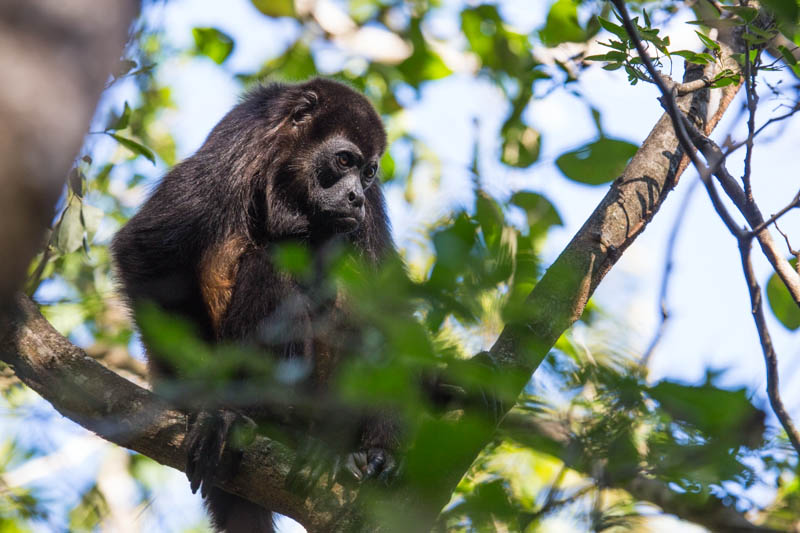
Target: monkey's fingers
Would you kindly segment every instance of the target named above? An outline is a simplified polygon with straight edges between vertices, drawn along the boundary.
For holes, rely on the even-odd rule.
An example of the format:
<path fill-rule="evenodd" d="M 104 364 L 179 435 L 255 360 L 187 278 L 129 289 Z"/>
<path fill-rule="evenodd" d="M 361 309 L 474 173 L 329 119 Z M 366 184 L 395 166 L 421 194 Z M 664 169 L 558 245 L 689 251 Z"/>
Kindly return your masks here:
<path fill-rule="evenodd" d="M 212 412 L 202 411 L 190 422 L 191 425 L 187 434 L 187 457 L 186 472 L 193 494 L 200 488 L 201 494 L 205 499 L 211 489 L 218 481 L 228 479 L 234 475 L 241 457 L 241 449 L 254 435 L 255 423 L 248 418 L 225 409 Z"/>

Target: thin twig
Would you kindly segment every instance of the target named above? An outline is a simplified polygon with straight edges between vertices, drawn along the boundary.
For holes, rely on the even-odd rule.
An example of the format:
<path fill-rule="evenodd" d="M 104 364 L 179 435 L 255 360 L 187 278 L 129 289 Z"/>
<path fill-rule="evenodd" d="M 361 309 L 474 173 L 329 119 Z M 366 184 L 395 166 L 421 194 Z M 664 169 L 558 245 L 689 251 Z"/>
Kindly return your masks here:
<path fill-rule="evenodd" d="M 789 112 L 769 119 L 756 130 L 753 133 L 752 138 L 754 139 L 770 125 L 788 118 L 800 111 L 800 102 L 796 102 Z M 725 153 L 726 157 L 743 146 L 747 144 L 748 140 L 745 140 L 732 145 Z M 751 137 L 748 134 L 748 139 Z"/>
<path fill-rule="evenodd" d="M 700 173 L 700 177 L 706 187 L 715 209 L 731 233 L 737 238 L 742 260 L 742 264 L 751 298 L 751 311 L 755 320 L 767 368 L 767 393 L 772 408 L 786 432 L 795 450 L 800 454 L 800 436 L 782 402 L 779 394 L 777 359 L 764 318 L 761 292 L 752 270 L 750 255 L 752 237 L 750 233 L 738 227 L 719 198 L 713 182 L 710 178 L 712 173 L 718 178 L 731 199 L 753 227 L 761 223 L 764 217 L 753 225 L 752 219 L 760 214 L 754 202 L 747 200 L 747 196 L 729 174 L 724 164 L 725 156 L 715 143 L 699 132 L 677 106 L 674 94 L 665 84 L 644 50 L 636 29 L 632 23 L 623 0 L 611 0 L 619 11 L 624 26 L 635 45 L 644 64 L 651 76 L 656 82 L 662 94 L 661 100 L 672 120 L 680 144 Z M 701 150 L 709 163 L 710 168 L 701 162 L 694 148 L 695 144 Z M 764 250 L 768 231 L 761 231 L 757 236 Z M 693 136 L 691 140 L 687 131 L 692 131 Z M 752 131 L 748 137 L 752 143 Z"/>
<path fill-rule="evenodd" d="M 620 13 L 622 23 L 634 44 L 647 70 L 662 94 L 661 102 L 672 121 L 679 144 L 692 163 L 698 170 L 701 179 L 711 199 L 714 208 L 730 231 L 736 235 L 742 232 L 721 200 L 711 177 L 714 169 L 710 169 L 701 161 L 687 132 L 684 122 L 684 116 L 678 107 L 675 96 L 653 64 L 646 52 L 636 29 L 631 21 L 628 11 L 623 0 L 611 0 L 614 5 Z"/>
<path fill-rule="evenodd" d="M 660 322 L 652 339 L 646 350 L 640 360 L 640 366 L 647 367 L 650 359 L 657 346 L 660 342 L 666 330 L 667 324 L 670 318 L 670 314 L 667 299 L 667 295 L 672 272 L 674 265 L 674 253 L 676 246 L 677 238 L 688 210 L 688 206 L 699 181 L 695 180 L 691 184 L 689 189 L 685 195 L 673 223 L 672 229 L 668 238 L 665 256 L 666 256 L 660 289 L 659 300 Z"/>
<path fill-rule="evenodd" d="M 751 310 L 756 326 L 765 361 L 767 380 L 767 393 L 770 404 L 773 410 L 785 431 L 794 449 L 800 454 L 800 434 L 794 424 L 781 399 L 779 389 L 779 376 L 777 355 L 774 349 L 764 315 L 762 293 L 754 274 L 750 254 L 751 249 L 752 237 L 747 236 L 739 240 L 739 247 L 743 270 L 751 301 Z"/>
<path fill-rule="evenodd" d="M 796 260 L 796 263 L 795 267 L 799 275 L 800 273 L 800 249 L 796 250 L 792 247 L 791 243 L 787 234 L 780 229 L 778 225 L 776 220 L 774 223 L 775 227 L 778 232 L 784 239 L 787 247 L 790 254 L 794 256 Z"/>
<path fill-rule="evenodd" d="M 774 223 L 786 213 L 792 209 L 800 207 L 800 189 L 798 192 L 790 203 L 782 209 L 773 215 L 767 220 L 763 222 L 751 231 L 754 236 Z"/>
<path fill-rule="evenodd" d="M 747 221 L 751 228 L 759 228 L 764 222 L 764 217 L 755 202 L 748 204 L 744 191 L 730 174 L 724 164 L 725 155 L 716 143 L 704 135 L 686 119 L 685 124 L 691 133 L 693 142 L 697 145 L 711 165 L 717 168 L 714 173 L 728 196 Z M 772 237 L 766 226 L 759 231 L 754 233 L 764 254 L 788 290 L 796 304 L 800 307 L 800 275 L 792 267 Z M 739 231 L 733 233 L 738 239 L 752 231 Z"/>
<path fill-rule="evenodd" d="M 748 114 L 748 135 L 746 141 L 746 152 L 744 160 L 744 172 L 742 178 L 745 195 L 745 199 L 748 205 L 754 204 L 751 182 L 752 156 L 754 143 L 755 127 L 755 117 L 757 106 L 758 97 L 755 88 L 755 75 L 750 59 L 750 45 L 745 37 L 745 57 L 744 61 L 745 77 L 745 90 Z M 748 29 L 745 25 L 745 34 L 748 35 Z"/>

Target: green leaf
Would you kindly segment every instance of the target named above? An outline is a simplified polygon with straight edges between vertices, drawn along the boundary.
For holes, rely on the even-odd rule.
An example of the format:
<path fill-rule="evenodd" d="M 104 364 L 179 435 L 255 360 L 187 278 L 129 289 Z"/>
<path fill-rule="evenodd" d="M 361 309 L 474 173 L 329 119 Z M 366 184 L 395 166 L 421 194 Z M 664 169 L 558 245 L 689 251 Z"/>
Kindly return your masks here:
<path fill-rule="evenodd" d="M 793 66 L 797 64 L 797 60 L 792 52 L 785 46 L 779 44 L 778 48 L 784 60 L 789 66 Z"/>
<path fill-rule="evenodd" d="M 538 159 L 540 150 L 540 133 L 529 126 L 518 120 L 505 124 L 502 129 L 503 145 L 502 143 L 501 161 L 508 165 L 520 168 L 525 168 L 529 166 Z"/>
<path fill-rule="evenodd" d="M 104 212 L 98 208 L 82 202 L 81 211 L 81 221 L 87 234 L 88 241 L 92 240 L 104 216 Z"/>
<path fill-rule="evenodd" d="M 222 64 L 230 55 L 234 47 L 234 42 L 232 38 L 218 29 L 209 27 L 197 27 L 192 29 L 192 33 L 195 41 L 195 53 L 199 55 L 204 55 L 210 58 L 218 64 Z"/>
<path fill-rule="evenodd" d="M 800 309 L 794 300 L 783 282 L 774 272 L 767 283 L 766 293 L 769 306 L 776 318 L 789 330 L 797 330 L 800 326 Z M 797 259 L 791 259 L 790 262 L 795 269 L 797 264 Z"/>
<path fill-rule="evenodd" d="M 438 55 L 428 49 L 420 27 L 421 21 L 417 18 L 413 18 L 409 28 L 409 34 L 413 47 L 413 54 L 396 66 L 409 84 L 416 88 L 423 82 L 439 79 L 449 76 L 452 72 Z"/>
<path fill-rule="evenodd" d="M 597 16 L 597 19 L 601 26 L 603 28 L 611 33 L 615 35 L 624 43 L 628 41 L 629 37 L 624 27 L 620 25 L 614 23 L 600 16 Z"/>
<path fill-rule="evenodd" d="M 527 220 L 531 235 L 537 235 L 542 234 L 548 229 L 553 226 L 562 226 L 563 222 L 558 212 L 551 202 L 543 196 L 537 193 L 525 191 L 521 191 L 513 194 L 510 200 L 510 203 L 524 210 L 526 214 Z"/>
<path fill-rule="evenodd" d="M 155 157 L 152 151 L 144 145 L 132 140 L 113 133 L 107 133 L 112 137 L 129 150 L 135 154 L 143 156 L 155 165 Z"/>
<path fill-rule="evenodd" d="M 624 62 L 629 56 L 625 53 L 617 51 L 610 51 L 605 54 L 589 56 L 583 59 L 590 61 Z"/>
<path fill-rule="evenodd" d="M 733 390 L 720 389 L 709 384 L 693 386 L 665 380 L 650 388 L 648 392 L 650 396 L 660 403 L 662 408 L 677 420 L 683 421 L 702 431 L 708 436 L 721 437 L 738 434 L 745 428 L 752 428 L 760 425 L 759 421 L 763 422 L 763 413 L 751 404 L 745 389 Z"/>
<path fill-rule="evenodd" d="M 565 42 L 584 42 L 587 38 L 587 33 L 579 24 L 577 13 L 577 7 L 578 3 L 574 0 L 557 0 L 551 7 L 547 16 L 545 26 L 539 33 L 539 37 L 546 46 L 552 47 Z"/>
<path fill-rule="evenodd" d="M 272 17 L 291 17 L 295 15 L 294 4 L 294 0 L 252 0 L 252 4 L 261 12 L 266 15 Z"/>
<path fill-rule="evenodd" d="M 117 69 L 114 72 L 114 76 L 118 78 L 128 73 L 132 70 L 137 67 L 137 62 L 132 60 L 124 59 L 119 62 Z"/>
<path fill-rule="evenodd" d="M 109 124 L 106 129 L 109 130 L 120 130 L 125 129 L 128 125 L 130 121 L 131 113 L 131 108 L 126 100 L 123 111 L 119 117 L 112 114 Z"/>
<path fill-rule="evenodd" d="M 389 150 L 387 150 L 382 157 L 380 161 L 380 167 L 381 181 L 385 183 L 390 181 L 395 178 L 395 174 L 396 166 L 395 161 L 391 154 Z"/>
<path fill-rule="evenodd" d="M 84 230 L 84 226 L 81 217 L 81 202 L 75 197 L 71 197 L 69 202 L 60 219 L 53 237 L 53 244 L 61 254 L 66 254 L 71 253 L 79 249 L 82 245 Z"/>
<path fill-rule="evenodd" d="M 688 50 L 679 50 L 670 52 L 670 55 L 675 55 L 683 58 L 687 61 L 691 63 L 698 64 L 709 64 L 714 62 L 714 58 L 710 54 L 704 53 L 698 53 Z"/>
<path fill-rule="evenodd" d="M 798 19 L 798 5 L 796 0 L 762 0 L 762 4 L 771 12 L 774 14 L 780 23 L 795 23 Z"/>
<path fill-rule="evenodd" d="M 79 198 L 83 196 L 83 190 L 84 186 L 85 178 L 84 174 L 76 167 L 70 171 L 68 178 L 68 183 L 70 188 L 75 195 L 79 197 Z"/>
<path fill-rule="evenodd" d="M 758 10 L 754 8 L 745 6 L 732 6 L 720 5 L 720 8 L 731 12 L 737 15 L 746 23 L 750 23 L 756 18 L 758 14 Z"/>
<path fill-rule="evenodd" d="M 715 51 L 720 51 L 720 46 L 717 42 L 700 32 L 695 30 L 696 35 L 699 37 L 705 47 Z"/>
<path fill-rule="evenodd" d="M 578 149 L 563 154 L 557 158 L 556 164 L 566 177 L 577 182 L 592 185 L 607 183 L 617 178 L 623 171 L 629 159 L 635 154 L 638 147 L 626 141 L 603 137 Z"/>

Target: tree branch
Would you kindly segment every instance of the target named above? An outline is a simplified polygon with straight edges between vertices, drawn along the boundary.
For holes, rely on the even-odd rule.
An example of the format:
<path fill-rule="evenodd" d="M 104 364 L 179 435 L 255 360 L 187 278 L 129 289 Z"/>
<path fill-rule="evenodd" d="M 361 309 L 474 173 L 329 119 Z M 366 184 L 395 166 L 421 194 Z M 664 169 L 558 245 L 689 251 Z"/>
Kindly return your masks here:
<path fill-rule="evenodd" d="M 779 388 L 779 378 L 777 354 L 774 349 L 764 315 L 762 292 L 754 274 L 750 255 L 752 238 L 748 236 L 739 240 L 739 247 L 743 271 L 747 285 L 751 303 L 751 311 L 758 333 L 763 355 L 765 360 L 767 380 L 767 393 L 770 404 L 778 419 L 786 432 L 789 439 L 796 452 L 800 455 L 800 435 L 782 401 Z"/>
<path fill-rule="evenodd" d="M 580 439 L 575 437 L 567 425 L 556 420 L 546 420 L 524 413 L 511 410 L 499 430 L 506 432 L 513 439 L 525 444 L 538 437 L 547 441 L 546 452 L 561 460 L 569 468 L 600 480 L 610 481 L 610 487 L 622 489 L 638 500 L 651 503 L 661 508 L 665 513 L 674 515 L 684 520 L 701 525 L 713 531 L 737 531 L 772 532 L 777 530 L 758 526 L 749 521 L 744 514 L 738 511 L 713 494 L 709 494 L 707 499 L 693 498 L 686 498 L 683 494 L 673 491 L 668 484 L 641 473 L 636 474 L 629 478 L 616 480 L 607 471 L 606 465 L 598 461 L 591 461 L 591 453 L 586 454 Z"/>
<path fill-rule="evenodd" d="M 777 360 L 763 313 L 761 290 L 754 276 L 750 256 L 752 234 L 738 227 L 720 201 L 710 177 L 712 173 L 717 177 L 729 197 L 745 217 L 752 228 L 757 228 L 764 223 L 763 217 L 753 199 L 750 188 L 749 161 L 752 154 L 752 141 L 755 130 L 754 123 L 755 97 L 750 90 L 752 74 L 749 64 L 749 47 L 745 46 L 747 99 L 749 112 L 748 123 L 748 145 L 743 191 L 724 165 L 725 157 L 720 148 L 710 139 L 702 134 L 677 107 L 674 96 L 661 80 L 660 76 L 647 55 L 622 0 L 612 0 L 619 11 L 626 30 L 636 45 L 638 52 L 648 71 L 656 81 L 662 93 L 662 101 L 668 110 L 673 109 L 675 113 L 670 113 L 681 145 L 686 148 L 706 187 L 716 210 L 732 234 L 737 238 L 744 272 L 751 300 L 751 311 L 755 321 L 767 369 L 767 391 L 771 406 L 786 432 L 795 450 L 800 454 L 800 436 L 781 400 L 778 386 L 779 380 Z M 788 269 L 787 278 L 784 282 L 800 306 L 800 274 L 793 270 L 790 264 L 777 250 L 777 246 L 765 226 L 755 235 L 765 254 L 781 278 L 780 269 Z M 698 158 L 694 149 L 695 144 L 702 151 L 711 167 L 706 167 Z"/>
<path fill-rule="evenodd" d="M 147 456 L 162 464 L 181 470 L 185 470 L 186 454 L 183 444 L 187 423 L 186 414 L 172 408 L 161 398 L 110 371 L 58 333 L 39 312 L 34 302 L 25 296 L 18 296 L 17 301 L 19 311 L 10 323 L 9 333 L 0 339 L 0 359 L 13 369 L 18 378 L 48 401 L 63 415 L 109 441 Z M 294 454 L 286 445 L 260 436 L 244 453 L 238 475 L 230 482 L 220 485 L 226 490 L 293 518 L 307 527 L 309 531 L 332 531 L 334 522 L 338 531 L 352 531 L 353 514 L 350 508 L 354 492 L 337 484 L 327 488 L 318 484 L 303 498 L 285 489 L 287 475 L 294 460 Z"/>
<path fill-rule="evenodd" d="M 0 330 L 5 315 L 13 304 L 13 296 L 24 280 L 30 261 L 41 248 L 42 238 L 53 217 L 53 207 L 62 190 L 70 164 L 79 149 L 105 82 L 122 52 L 129 27 L 139 8 L 139 0 L 124 0 L 105 10 L 92 0 L 72 0 L 68 2 L 54 2 L 42 0 L 4 0 L 0 5 L 0 69 L 6 81 L 0 87 L 0 174 L 0 249 L 5 253 L 0 265 Z"/>

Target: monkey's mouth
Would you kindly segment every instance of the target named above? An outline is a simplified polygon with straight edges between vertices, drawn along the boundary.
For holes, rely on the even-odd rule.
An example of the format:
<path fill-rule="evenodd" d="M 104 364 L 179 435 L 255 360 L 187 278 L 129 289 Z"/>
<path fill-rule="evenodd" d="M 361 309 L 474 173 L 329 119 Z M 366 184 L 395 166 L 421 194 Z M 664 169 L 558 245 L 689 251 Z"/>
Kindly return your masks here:
<path fill-rule="evenodd" d="M 351 216 L 338 216 L 333 219 L 333 223 L 336 231 L 340 233 L 347 233 L 357 230 L 361 223 L 361 220 L 355 217 Z"/>

